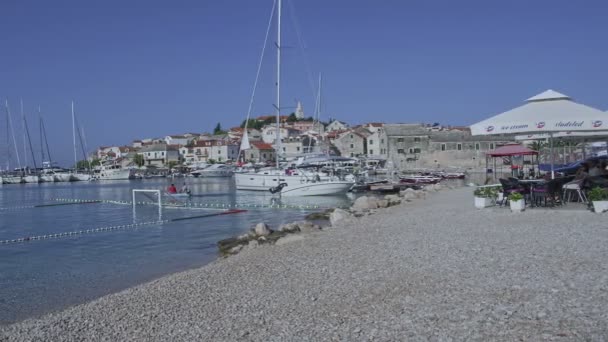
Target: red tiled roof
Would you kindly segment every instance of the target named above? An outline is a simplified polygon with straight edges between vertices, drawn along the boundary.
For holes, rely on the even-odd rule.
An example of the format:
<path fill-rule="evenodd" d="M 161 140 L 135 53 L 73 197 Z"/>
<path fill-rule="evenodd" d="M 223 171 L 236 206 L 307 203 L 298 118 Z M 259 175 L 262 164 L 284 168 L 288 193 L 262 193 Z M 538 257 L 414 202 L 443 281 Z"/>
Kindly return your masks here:
<path fill-rule="evenodd" d="M 273 150 L 273 148 L 271 144 L 262 142 L 251 142 L 250 144 L 257 149 L 262 150 Z"/>

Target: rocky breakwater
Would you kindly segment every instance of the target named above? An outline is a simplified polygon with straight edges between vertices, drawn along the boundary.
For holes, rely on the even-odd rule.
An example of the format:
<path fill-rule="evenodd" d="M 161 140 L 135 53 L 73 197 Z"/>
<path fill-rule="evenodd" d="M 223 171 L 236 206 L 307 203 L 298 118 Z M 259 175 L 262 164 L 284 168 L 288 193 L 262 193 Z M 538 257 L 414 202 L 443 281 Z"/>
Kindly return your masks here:
<path fill-rule="evenodd" d="M 305 220 L 283 224 L 274 230 L 264 222 L 259 223 L 252 227 L 247 233 L 219 241 L 218 246 L 220 255 L 225 257 L 236 254 L 244 250 L 272 244 L 281 245 L 305 239 L 306 234 L 323 231 L 321 225 Z M 381 196 L 362 196 L 356 199 L 350 209 L 328 209 L 321 212 L 309 214 L 306 218 L 315 219 L 328 219 L 330 224 L 326 229 L 347 225 L 362 216 L 376 214 L 380 210 L 391 207 L 403 206 L 407 203 L 417 200 L 423 200 L 427 199 L 427 193 L 439 191 L 448 188 L 439 184 L 427 186 L 419 190 L 408 188 L 396 194 Z"/>

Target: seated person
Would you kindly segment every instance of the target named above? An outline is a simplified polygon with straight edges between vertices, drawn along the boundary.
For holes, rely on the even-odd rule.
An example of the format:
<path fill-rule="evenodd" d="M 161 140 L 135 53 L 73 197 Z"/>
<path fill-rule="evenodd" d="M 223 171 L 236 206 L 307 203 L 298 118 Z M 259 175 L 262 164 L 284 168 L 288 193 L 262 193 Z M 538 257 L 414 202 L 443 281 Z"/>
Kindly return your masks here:
<path fill-rule="evenodd" d="M 586 163 L 582 163 L 575 175 L 574 181 L 575 180 L 581 180 L 588 176 L 589 174 L 589 165 Z"/>
<path fill-rule="evenodd" d="M 168 187 L 167 192 L 171 194 L 176 194 L 177 192 L 177 190 L 174 184 L 172 184 Z"/>
<path fill-rule="evenodd" d="M 602 171 L 600 167 L 600 164 L 595 162 L 592 162 L 589 168 L 588 173 L 589 176 L 593 177 L 602 175 Z"/>

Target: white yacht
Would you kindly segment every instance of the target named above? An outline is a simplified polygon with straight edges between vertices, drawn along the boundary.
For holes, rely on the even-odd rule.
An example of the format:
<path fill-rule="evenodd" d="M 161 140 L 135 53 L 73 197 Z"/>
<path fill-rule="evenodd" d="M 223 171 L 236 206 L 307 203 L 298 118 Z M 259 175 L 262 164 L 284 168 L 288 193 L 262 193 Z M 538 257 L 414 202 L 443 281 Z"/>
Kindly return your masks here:
<path fill-rule="evenodd" d="M 354 181 L 343 181 L 339 180 L 319 181 L 309 180 L 306 182 L 290 186 L 283 182 L 277 189 L 280 191 L 281 196 L 316 196 L 339 195 L 345 194 L 351 189 L 354 184 Z M 270 192 L 277 191 L 273 189 Z"/>
<path fill-rule="evenodd" d="M 271 188 L 276 187 L 280 184 L 284 183 L 291 187 L 305 183 L 310 179 L 316 179 L 322 181 L 329 181 L 331 177 L 325 173 L 310 172 L 301 170 L 292 170 L 288 171 L 279 169 L 263 169 L 255 173 L 239 173 L 235 174 L 236 190 L 246 190 L 267 191 Z"/>
<path fill-rule="evenodd" d="M 27 183 L 39 183 L 40 181 L 39 177 L 36 175 L 27 175 L 23 177 L 24 182 Z"/>
<path fill-rule="evenodd" d="M 103 165 L 95 169 L 92 179 L 97 180 L 126 180 L 134 178 L 134 174 L 135 170 L 133 169 L 129 169 L 123 168 L 119 165 Z"/>
<path fill-rule="evenodd" d="M 25 183 L 24 179 L 20 176 L 16 176 L 6 175 L 4 176 L 3 176 L 2 180 L 4 184 L 16 184 Z"/>

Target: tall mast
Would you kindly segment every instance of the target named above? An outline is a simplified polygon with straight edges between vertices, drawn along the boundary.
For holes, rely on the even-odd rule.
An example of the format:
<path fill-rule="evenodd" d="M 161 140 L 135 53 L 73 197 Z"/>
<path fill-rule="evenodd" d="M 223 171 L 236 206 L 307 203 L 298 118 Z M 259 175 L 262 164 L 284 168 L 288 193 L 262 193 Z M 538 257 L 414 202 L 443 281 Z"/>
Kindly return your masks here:
<path fill-rule="evenodd" d="M 282 4 L 282 0 L 278 0 L 277 28 L 277 41 L 276 45 L 277 49 L 277 76 L 276 109 L 276 121 L 277 125 L 276 140 L 276 144 L 277 148 L 276 153 L 276 167 L 279 168 L 279 157 L 281 148 L 280 125 L 280 84 L 281 66 L 280 68 L 281 60 L 281 20 Z"/>
<path fill-rule="evenodd" d="M 39 122 L 39 134 L 40 144 L 41 158 L 41 162 L 44 167 L 45 156 L 44 149 L 43 131 L 43 127 L 41 113 L 41 108 L 39 104 L 38 108 Z"/>
<path fill-rule="evenodd" d="M 27 136 L 27 142 L 29 143 L 29 147 L 31 155 L 34 168 L 35 171 L 37 169 L 37 165 L 35 157 L 31 139 L 29 131 L 29 129 L 25 115 L 24 113 L 23 116 L 23 124 L 26 136 Z"/>
<path fill-rule="evenodd" d="M 23 101 L 21 97 L 20 99 L 20 106 L 22 119 L 23 125 L 22 123 L 23 133 L 23 144 L 24 162 L 23 167 L 26 168 L 27 166 L 27 152 L 26 141 L 25 122 L 25 118 L 23 106 Z M 25 173 L 25 168 L 24 171 Z"/>
<path fill-rule="evenodd" d="M 72 122 L 73 126 L 73 140 L 74 156 L 75 166 L 74 164 L 74 169 L 77 170 L 77 158 L 76 139 L 76 133 L 75 122 L 74 107 L 74 103 L 72 100 L 71 105 Z"/>
<path fill-rule="evenodd" d="M 52 159 L 49 147 L 48 142 L 46 131 L 43 118 L 41 117 L 40 110 L 40 106 L 39 108 L 40 123 L 41 135 L 41 141 L 44 137 L 44 145 L 46 148 L 47 155 L 49 168 L 52 168 Z M 42 162 L 44 165 L 44 152 L 43 154 L 43 158 Z"/>
<path fill-rule="evenodd" d="M 17 159 L 17 161 L 23 175 L 23 168 L 22 168 L 17 145 L 15 135 L 14 128 L 12 122 L 9 105 L 8 106 L 8 101 L 7 99 L 5 103 L 8 120 L 8 122 L 10 127 L 11 133 L 13 140 L 15 152 Z"/>

